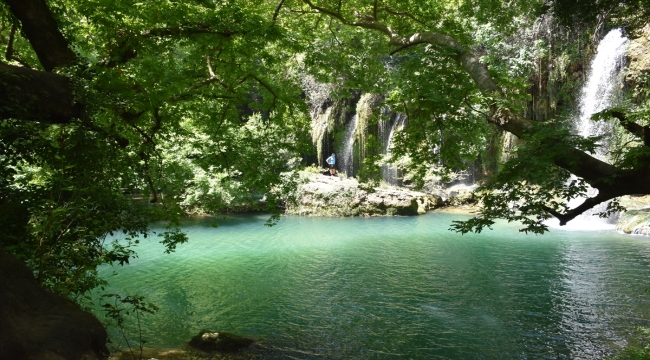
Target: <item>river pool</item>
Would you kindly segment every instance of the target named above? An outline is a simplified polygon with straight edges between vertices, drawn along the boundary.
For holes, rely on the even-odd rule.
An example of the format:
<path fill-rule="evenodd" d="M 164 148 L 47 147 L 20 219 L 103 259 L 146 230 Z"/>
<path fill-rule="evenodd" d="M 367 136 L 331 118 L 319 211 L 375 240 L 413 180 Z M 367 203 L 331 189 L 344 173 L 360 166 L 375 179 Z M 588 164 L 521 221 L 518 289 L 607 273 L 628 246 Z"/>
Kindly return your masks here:
<path fill-rule="evenodd" d="M 650 295 L 645 294 L 650 284 L 650 238 L 620 235 L 611 230 L 583 231 L 555 230 L 544 236 L 524 235 L 512 224 L 499 224 L 494 231 L 462 236 L 447 230 L 452 220 L 468 216 L 439 212 L 413 217 L 359 218 L 323 218 L 283 217 L 275 227 L 265 227 L 265 215 L 236 216 L 228 220 L 201 219 L 188 222 L 185 228 L 190 240 L 168 256 L 154 237 L 137 247 L 139 257 L 124 267 L 100 269 L 111 285 L 105 291 L 142 295 L 161 308 L 157 314 L 143 317 L 143 335 L 148 347 L 179 348 L 202 329 L 220 330 L 256 338 L 259 358 L 338 359 L 586 359 L 601 358 L 624 344 L 629 329 L 650 320 Z M 129 324 L 129 333 L 135 333 L 135 328 Z"/>

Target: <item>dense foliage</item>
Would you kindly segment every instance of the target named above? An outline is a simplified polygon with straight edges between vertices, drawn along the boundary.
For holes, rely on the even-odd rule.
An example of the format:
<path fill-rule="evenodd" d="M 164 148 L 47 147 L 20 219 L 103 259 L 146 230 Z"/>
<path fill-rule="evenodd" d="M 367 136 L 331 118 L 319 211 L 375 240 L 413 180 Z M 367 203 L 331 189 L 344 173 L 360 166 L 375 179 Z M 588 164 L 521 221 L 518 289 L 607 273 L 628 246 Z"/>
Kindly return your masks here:
<path fill-rule="evenodd" d="M 408 126 L 396 137 L 393 158 L 401 159 L 417 185 L 433 174 L 443 177 L 486 153 L 504 130 L 523 140 L 508 162 L 491 167 L 496 175 L 480 189 L 483 208 L 476 219 L 455 225 L 458 231 L 480 231 L 498 217 L 523 222 L 523 231 L 545 232 L 544 220 L 554 215 L 565 223 L 592 206 L 625 194 L 650 193 L 649 130 L 644 102 L 600 114 L 606 120 L 616 119 L 626 145 L 611 164 L 592 157 L 596 139 L 580 139 L 570 134 L 557 106 L 570 101 L 571 87 L 552 94 L 540 84 L 566 85 L 574 56 L 584 50 L 585 29 L 561 28 L 571 10 L 559 2 L 523 1 L 339 1 L 281 0 L 273 4 L 267 1 L 84 1 L 5 0 L 0 5 L 0 40 L 6 56 L 0 65 L 0 225 L 4 230 L 0 244 L 29 264 L 42 284 L 75 299 L 102 283 L 94 270 L 102 263 L 127 263 L 134 254 L 131 246 L 150 233 L 149 223 L 162 219 L 168 230 L 160 234 L 169 251 L 186 240 L 177 223 L 185 213 L 259 209 L 263 197 L 268 211 L 277 211 L 279 189 L 292 184 L 290 172 L 299 166 L 300 155 L 311 151 L 308 102 L 303 91 L 306 77 L 332 86 L 332 96 L 348 96 L 351 90 L 386 95 L 386 105 L 409 116 Z M 593 19 L 601 28 L 610 18 L 633 33 L 640 28 L 645 2 L 584 2 L 585 19 Z M 601 192 L 578 209 L 569 209 L 566 201 L 584 195 L 588 184 Z M 539 36 L 541 24 L 557 27 L 558 36 Z M 368 157 L 366 177 L 376 176 L 375 155 Z M 578 46 L 553 46 L 566 39 L 577 40 Z M 539 105 L 528 108 L 530 102 L 547 101 L 542 117 Z M 557 70 L 542 71 L 542 61 Z M 643 84 L 636 93 L 648 93 Z M 570 173 L 579 177 L 570 183 Z"/>
<path fill-rule="evenodd" d="M 268 190 L 280 182 L 281 173 L 291 168 L 304 148 L 308 122 L 295 73 L 286 69 L 297 49 L 279 28 L 261 16 L 272 10 L 260 4 L 187 4 L 86 1 L 50 4 L 47 10 L 51 10 L 75 58 L 53 70 L 71 80 L 76 115 L 65 118 L 5 116 L 1 123 L 2 169 L 2 227 L 6 230 L 1 244 L 31 265 L 41 283 L 75 299 L 103 282 L 95 277 L 95 269 L 100 263 L 128 263 L 138 236 L 148 236 L 151 221 L 164 220 L 168 230 L 160 234 L 169 251 L 186 240 L 176 225 L 185 212 L 235 211 L 241 208 L 259 207 L 259 199 L 266 193 L 269 210 L 274 212 L 276 201 Z M 12 77 L 13 64 L 36 71 L 25 76 L 39 77 L 45 70 L 20 23 L 13 14 L 15 3 L 2 4 L 2 38 L 8 52 L 13 54 L 1 70 L 6 77 Z M 20 98 L 3 104 L 17 109 L 30 107 Z M 33 91 L 9 86 L 4 92 Z"/>

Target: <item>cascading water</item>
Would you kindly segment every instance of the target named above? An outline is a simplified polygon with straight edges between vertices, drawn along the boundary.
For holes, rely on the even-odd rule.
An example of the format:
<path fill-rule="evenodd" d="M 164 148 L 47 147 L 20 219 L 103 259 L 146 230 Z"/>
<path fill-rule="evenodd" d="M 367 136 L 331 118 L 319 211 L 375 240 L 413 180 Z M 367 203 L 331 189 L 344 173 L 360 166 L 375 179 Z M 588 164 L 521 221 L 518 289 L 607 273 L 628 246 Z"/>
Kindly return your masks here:
<path fill-rule="evenodd" d="M 357 122 L 357 115 L 355 114 L 346 125 L 346 129 L 341 157 L 340 155 L 337 160 L 339 171 L 344 172 L 350 177 L 354 176 L 354 160 L 353 153 Z"/>
<path fill-rule="evenodd" d="M 328 144 L 327 140 L 328 120 L 331 114 L 331 107 L 328 107 L 324 112 L 312 111 L 311 117 L 312 119 L 311 123 L 312 131 L 311 133 L 312 137 L 312 141 L 316 149 L 318 161 L 318 166 L 323 166 L 323 155 L 328 153 L 329 149 L 327 145 Z M 324 156 L 326 157 L 330 155 Z"/>
<path fill-rule="evenodd" d="M 596 55 L 592 62 L 587 76 L 587 80 L 581 92 L 579 102 L 579 117 L 576 122 L 576 132 L 583 137 L 596 136 L 604 136 L 596 155 L 597 158 L 607 162 L 608 145 L 607 136 L 611 131 L 611 124 L 592 121 L 591 116 L 610 107 L 615 104 L 619 90 L 622 85 L 625 55 L 629 41 L 622 33 L 620 29 L 613 29 L 605 36 L 599 44 Z M 608 203 L 603 203 L 573 220 L 566 226 L 570 229 L 582 229 L 586 228 L 595 229 L 613 227 L 608 221 L 593 216 L 606 209 Z M 584 202 L 585 198 L 575 198 L 568 203 L 569 208 L 575 208 Z M 593 197 L 597 195 L 597 190 L 589 188 L 587 197 Z"/>
<path fill-rule="evenodd" d="M 597 54 L 593 60 L 588 74 L 587 81 L 582 90 L 579 101 L 580 107 L 580 116 L 577 123 L 577 131 L 582 137 L 595 136 L 605 136 L 611 132 L 611 124 L 591 120 L 591 116 L 612 106 L 621 87 L 622 81 L 622 71 L 624 67 L 625 55 L 629 41 L 622 33 L 620 29 L 613 29 L 603 38 L 598 47 Z M 603 161 L 607 151 L 605 142 L 598 155 Z"/>
<path fill-rule="evenodd" d="M 392 142 L 395 132 L 401 130 L 404 126 L 406 122 L 407 118 L 405 114 L 396 114 L 386 138 L 385 146 L 384 150 L 385 158 L 389 158 L 391 155 Z M 382 176 L 382 180 L 388 184 L 396 186 L 401 185 L 398 176 L 398 169 L 390 164 L 383 164 L 381 170 Z"/>

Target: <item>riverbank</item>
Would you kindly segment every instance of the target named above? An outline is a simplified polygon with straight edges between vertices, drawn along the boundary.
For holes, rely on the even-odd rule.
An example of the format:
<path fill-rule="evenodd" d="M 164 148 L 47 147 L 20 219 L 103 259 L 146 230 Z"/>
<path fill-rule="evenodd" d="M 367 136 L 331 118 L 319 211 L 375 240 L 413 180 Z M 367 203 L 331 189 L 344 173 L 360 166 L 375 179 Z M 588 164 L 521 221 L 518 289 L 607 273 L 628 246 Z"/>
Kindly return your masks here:
<path fill-rule="evenodd" d="M 302 180 L 292 200 L 286 203 L 285 213 L 291 215 L 330 217 L 416 215 L 420 215 L 432 210 L 450 207 L 459 208 L 470 208 L 474 205 L 473 186 L 460 185 L 432 193 L 411 190 L 407 188 L 384 185 L 373 188 L 366 187 L 355 179 L 338 176 L 328 176 L 318 173 L 302 172 L 300 176 Z"/>
<path fill-rule="evenodd" d="M 628 210 L 620 214 L 616 227 L 617 230 L 626 234 L 637 235 L 650 235 L 650 195 L 644 196 L 625 196 L 620 199 L 620 203 Z"/>
<path fill-rule="evenodd" d="M 336 176 L 327 176 L 320 174 L 305 172 L 300 175 L 303 182 L 298 188 L 294 201 L 286 204 L 285 213 L 291 215 L 327 217 L 374 216 L 414 215 L 420 215 L 430 211 L 441 211 L 460 214 L 471 214 L 478 210 L 473 193 L 475 187 L 460 185 L 438 190 L 435 194 L 415 191 L 401 187 L 384 186 L 372 189 L 368 189 L 359 184 L 357 180 Z M 616 230 L 626 234 L 639 235 L 650 235 L 650 196 L 623 196 L 619 202 L 628 210 L 622 213 L 616 223 Z"/>
<path fill-rule="evenodd" d="M 287 202 L 285 213 L 292 215 L 330 217 L 373 216 L 414 215 L 424 214 L 428 211 L 444 206 L 445 202 L 440 196 L 406 189 L 393 187 L 365 188 L 356 180 L 337 176 L 328 176 L 306 172 L 301 174 L 304 182 L 300 184 L 293 201 Z"/>

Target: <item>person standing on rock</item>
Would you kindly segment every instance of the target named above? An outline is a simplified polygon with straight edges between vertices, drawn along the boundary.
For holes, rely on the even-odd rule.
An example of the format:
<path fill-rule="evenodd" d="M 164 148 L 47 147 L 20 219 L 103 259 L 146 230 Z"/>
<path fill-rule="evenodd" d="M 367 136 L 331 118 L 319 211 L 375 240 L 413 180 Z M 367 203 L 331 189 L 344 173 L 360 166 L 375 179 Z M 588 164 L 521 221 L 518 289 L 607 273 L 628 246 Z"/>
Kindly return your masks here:
<path fill-rule="evenodd" d="M 330 174 L 332 176 L 336 175 L 336 167 L 335 169 L 336 162 L 336 158 L 334 153 L 332 153 L 332 155 L 326 159 L 326 163 L 327 162 L 329 166 Z"/>

